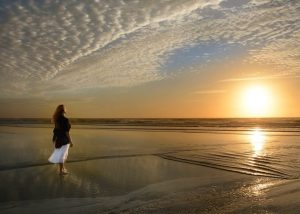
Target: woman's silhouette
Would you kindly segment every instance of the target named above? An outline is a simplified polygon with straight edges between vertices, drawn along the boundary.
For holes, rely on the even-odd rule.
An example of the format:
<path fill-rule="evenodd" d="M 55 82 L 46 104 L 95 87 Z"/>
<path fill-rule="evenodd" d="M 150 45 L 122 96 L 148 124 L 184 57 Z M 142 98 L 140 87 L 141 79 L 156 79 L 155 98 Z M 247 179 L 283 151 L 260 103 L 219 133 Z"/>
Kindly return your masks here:
<path fill-rule="evenodd" d="M 53 115 L 52 121 L 55 125 L 55 127 L 53 131 L 53 139 L 52 139 L 55 146 L 55 150 L 54 151 L 48 160 L 52 163 L 58 163 L 59 165 L 59 173 L 62 175 L 68 174 L 68 172 L 65 167 L 65 162 L 67 158 L 68 154 L 69 146 L 73 147 L 73 144 L 69 133 L 71 126 L 71 125 L 68 119 L 64 115 L 66 112 L 64 105 L 58 105 Z"/>

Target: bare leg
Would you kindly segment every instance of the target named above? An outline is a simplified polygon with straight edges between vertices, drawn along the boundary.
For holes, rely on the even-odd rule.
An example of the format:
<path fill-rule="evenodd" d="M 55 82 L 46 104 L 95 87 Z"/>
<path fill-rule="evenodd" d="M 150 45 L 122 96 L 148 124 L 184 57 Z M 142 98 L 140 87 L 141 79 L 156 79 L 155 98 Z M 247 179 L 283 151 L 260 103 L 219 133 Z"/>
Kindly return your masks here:
<path fill-rule="evenodd" d="M 64 163 L 59 163 L 59 170 L 60 174 L 62 174 L 64 169 Z"/>
<path fill-rule="evenodd" d="M 64 163 L 59 163 L 59 172 L 61 175 L 65 175 L 69 173 L 68 172 L 65 168 L 65 167 Z"/>

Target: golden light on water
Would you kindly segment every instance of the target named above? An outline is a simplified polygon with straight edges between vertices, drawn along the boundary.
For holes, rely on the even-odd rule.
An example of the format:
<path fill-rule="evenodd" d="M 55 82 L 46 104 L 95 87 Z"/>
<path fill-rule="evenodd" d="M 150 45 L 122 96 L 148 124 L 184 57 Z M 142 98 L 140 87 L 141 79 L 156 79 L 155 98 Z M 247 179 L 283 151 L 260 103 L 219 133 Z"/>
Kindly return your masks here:
<path fill-rule="evenodd" d="M 251 132 L 250 139 L 250 143 L 252 144 L 252 148 L 255 154 L 260 154 L 263 149 L 265 144 L 266 138 L 265 134 L 258 128 L 256 129 L 255 129 Z"/>

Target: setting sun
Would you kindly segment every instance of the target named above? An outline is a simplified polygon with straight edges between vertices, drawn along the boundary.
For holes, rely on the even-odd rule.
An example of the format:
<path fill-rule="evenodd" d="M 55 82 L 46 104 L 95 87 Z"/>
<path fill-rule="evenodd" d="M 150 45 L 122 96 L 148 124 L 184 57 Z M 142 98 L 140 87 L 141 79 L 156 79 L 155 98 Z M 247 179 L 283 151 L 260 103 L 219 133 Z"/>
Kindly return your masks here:
<path fill-rule="evenodd" d="M 268 116 L 272 107 L 272 98 L 270 93 L 267 87 L 261 86 L 253 86 L 248 88 L 244 91 L 242 95 L 243 103 L 243 110 L 247 116 L 256 117 L 261 117 Z"/>

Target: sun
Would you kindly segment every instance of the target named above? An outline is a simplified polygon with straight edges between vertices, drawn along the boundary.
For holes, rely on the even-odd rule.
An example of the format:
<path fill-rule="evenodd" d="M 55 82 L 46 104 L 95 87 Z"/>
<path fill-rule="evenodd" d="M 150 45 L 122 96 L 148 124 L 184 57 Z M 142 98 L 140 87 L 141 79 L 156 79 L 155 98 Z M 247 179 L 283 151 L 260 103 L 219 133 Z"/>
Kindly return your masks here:
<path fill-rule="evenodd" d="M 247 116 L 254 117 L 263 117 L 268 116 L 271 110 L 272 104 L 271 106 L 272 101 L 271 99 L 272 97 L 270 92 L 267 87 L 259 85 L 255 85 L 257 86 L 252 86 L 248 88 L 243 92 L 242 96 L 243 102 L 242 100 L 243 106 L 243 110 Z"/>

